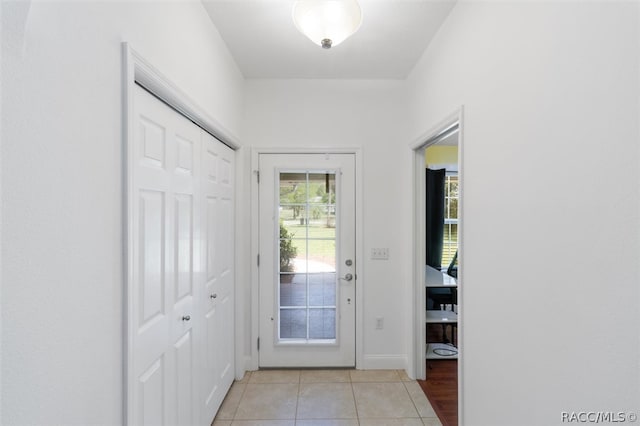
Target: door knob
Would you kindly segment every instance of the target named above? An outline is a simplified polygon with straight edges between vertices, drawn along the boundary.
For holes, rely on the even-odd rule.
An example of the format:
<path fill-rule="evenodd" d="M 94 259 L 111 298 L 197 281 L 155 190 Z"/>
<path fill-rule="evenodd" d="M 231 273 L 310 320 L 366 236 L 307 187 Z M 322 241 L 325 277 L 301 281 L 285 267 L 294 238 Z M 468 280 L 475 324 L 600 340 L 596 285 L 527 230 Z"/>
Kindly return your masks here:
<path fill-rule="evenodd" d="M 190 315 L 186 315 L 182 317 L 182 320 L 185 321 L 190 321 L 191 317 L 190 319 Z"/>
<path fill-rule="evenodd" d="M 354 276 L 350 273 L 348 273 L 342 278 L 340 279 L 347 281 L 352 281 L 353 277 Z"/>
<path fill-rule="evenodd" d="M 210 297 L 212 299 L 213 299 L 217 298 L 217 294 L 213 293 L 215 294 L 211 294 Z"/>

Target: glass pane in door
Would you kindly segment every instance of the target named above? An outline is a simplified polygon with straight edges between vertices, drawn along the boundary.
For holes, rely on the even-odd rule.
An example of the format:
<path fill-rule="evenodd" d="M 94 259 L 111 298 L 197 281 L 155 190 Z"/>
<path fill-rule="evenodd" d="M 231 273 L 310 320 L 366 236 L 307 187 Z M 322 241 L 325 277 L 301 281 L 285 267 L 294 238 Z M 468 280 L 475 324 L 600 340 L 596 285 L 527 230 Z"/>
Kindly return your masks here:
<path fill-rule="evenodd" d="M 279 200 L 278 213 L 280 233 L 279 240 L 279 337 L 281 341 L 306 340 L 336 340 L 336 294 L 337 288 L 336 265 L 336 189 L 335 172 L 290 171 L 279 173 Z"/>

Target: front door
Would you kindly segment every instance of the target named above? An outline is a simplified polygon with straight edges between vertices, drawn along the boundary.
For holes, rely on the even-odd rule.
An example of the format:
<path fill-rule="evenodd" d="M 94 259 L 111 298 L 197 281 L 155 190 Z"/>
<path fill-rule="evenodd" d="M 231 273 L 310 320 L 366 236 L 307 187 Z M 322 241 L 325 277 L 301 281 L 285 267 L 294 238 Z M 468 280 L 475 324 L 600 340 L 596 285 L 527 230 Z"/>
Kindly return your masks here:
<path fill-rule="evenodd" d="M 259 213 L 260 239 L 259 246 L 260 336 L 259 367 L 355 367 L 355 154 L 261 154 L 259 158 Z"/>

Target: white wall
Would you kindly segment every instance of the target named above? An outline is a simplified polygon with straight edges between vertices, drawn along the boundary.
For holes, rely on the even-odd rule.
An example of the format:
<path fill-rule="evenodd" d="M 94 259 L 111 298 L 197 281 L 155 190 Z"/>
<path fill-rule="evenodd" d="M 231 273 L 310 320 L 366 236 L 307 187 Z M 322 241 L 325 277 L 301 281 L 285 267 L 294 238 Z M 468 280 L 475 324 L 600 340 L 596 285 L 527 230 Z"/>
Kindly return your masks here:
<path fill-rule="evenodd" d="M 404 100 L 404 83 L 400 81 L 320 80 L 246 80 L 246 111 L 243 142 L 247 148 L 311 148 L 336 147 L 361 148 L 363 157 L 364 235 L 360 236 L 364 242 L 363 277 L 359 277 L 359 283 L 364 295 L 364 363 L 360 368 L 405 368 L 408 319 L 405 307 L 406 297 L 409 292 L 410 263 L 406 236 L 410 231 L 410 213 L 407 209 L 411 164 L 406 152 L 397 148 L 408 139 L 405 132 L 407 116 Z M 389 247 L 390 257 L 389 261 L 369 260 L 371 247 Z M 240 220 L 249 221 L 249 177 L 247 177 L 244 207 L 237 210 L 248 214 Z M 384 317 L 384 330 L 375 330 L 375 317 Z M 250 171 L 247 156 L 245 162 L 247 176 Z"/>
<path fill-rule="evenodd" d="M 413 136 L 420 135 L 463 104 L 465 108 L 464 133 L 464 186 L 463 329 L 462 397 L 464 426 L 476 426 L 561 424 L 561 411 L 640 411 L 639 230 L 639 26 L 637 2 L 462 2 L 458 4 L 408 79 Z"/>
<path fill-rule="evenodd" d="M 2 314 L 2 412 L 4 424 L 116 425 L 122 423 L 122 361 L 121 158 L 121 42 L 125 40 L 215 118 L 237 135 L 241 128 L 244 81 L 200 2 L 119 2 L 17 3 L 3 2 L 2 95 L 2 219 Z"/>

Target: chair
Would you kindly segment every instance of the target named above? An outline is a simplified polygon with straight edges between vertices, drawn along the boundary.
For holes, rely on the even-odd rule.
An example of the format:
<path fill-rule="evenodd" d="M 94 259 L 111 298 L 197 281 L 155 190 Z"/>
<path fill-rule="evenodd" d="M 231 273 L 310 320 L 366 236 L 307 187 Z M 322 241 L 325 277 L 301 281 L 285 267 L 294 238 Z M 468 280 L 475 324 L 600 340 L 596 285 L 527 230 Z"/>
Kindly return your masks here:
<path fill-rule="evenodd" d="M 456 251 L 456 252 L 450 263 L 450 264 L 447 269 L 447 274 L 457 279 L 458 271 L 458 260 L 457 262 L 458 255 L 458 251 Z"/>
<path fill-rule="evenodd" d="M 444 305 L 451 305 L 451 310 L 454 310 L 454 305 L 457 305 L 457 288 L 428 288 L 427 293 L 426 310 L 442 310 Z M 457 274 L 458 264 L 457 260 L 458 256 L 458 252 L 457 250 L 447 269 L 447 274 L 457 279 Z M 442 324 L 442 334 L 444 343 L 448 343 L 446 332 L 446 324 Z M 457 328 L 457 324 L 450 324 L 452 327 L 452 333 L 451 335 L 455 345 L 455 334 L 454 332 Z"/>
<path fill-rule="evenodd" d="M 447 274 L 457 279 L 458 277 L 458 250 L 457 250 L 450 264 L 447 269 Z M 453 301 L 452 302 L 452 311 L 453 309 L 453 305 L 457 305 L 457 287 L 451 289 L 452 297 Z M 455 338 L 457 327 L 457 322 L 451 324 L 452 328 L 452 332 L 451 334 L 454 346 L 455 344 Z"/>

